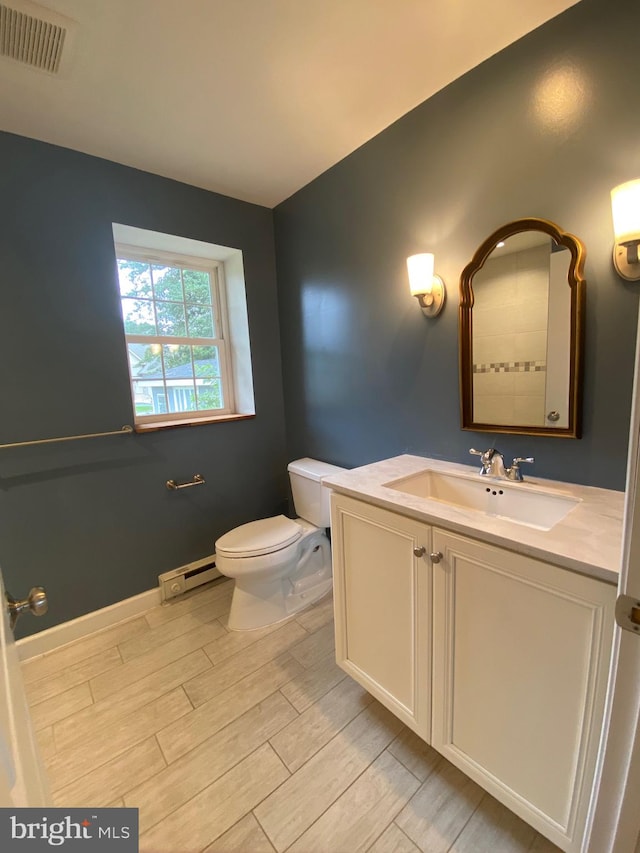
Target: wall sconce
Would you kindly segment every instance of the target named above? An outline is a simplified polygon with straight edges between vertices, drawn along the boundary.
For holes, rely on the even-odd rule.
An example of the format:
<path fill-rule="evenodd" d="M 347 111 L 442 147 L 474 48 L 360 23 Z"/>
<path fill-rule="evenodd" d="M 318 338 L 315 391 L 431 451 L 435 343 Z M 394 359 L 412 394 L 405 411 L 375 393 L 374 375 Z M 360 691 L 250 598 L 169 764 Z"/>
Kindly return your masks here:
<path fill-rule="evenodd" d="M 407 258 L 407 264 L 411 294 L 416 297 L 425 316 L 434 317 L 438 315 L 443 308 L 446 295 L 445 286 L 442 278 L 434 273 L 434 255 L 430 253 L 422 253 L 413 255 Z"/>
<path fill-rule="evenodd" d="M 625 279 L 632 281 L 640 280 L 640 259 L 638 253 L 638 247 L 640 243 L 640 179 L 627 182 L 616 187 L 611 191 L 612 209 L 614 227 L 615 241 L 613 252 L 613 261 L 618 274 Z"/>

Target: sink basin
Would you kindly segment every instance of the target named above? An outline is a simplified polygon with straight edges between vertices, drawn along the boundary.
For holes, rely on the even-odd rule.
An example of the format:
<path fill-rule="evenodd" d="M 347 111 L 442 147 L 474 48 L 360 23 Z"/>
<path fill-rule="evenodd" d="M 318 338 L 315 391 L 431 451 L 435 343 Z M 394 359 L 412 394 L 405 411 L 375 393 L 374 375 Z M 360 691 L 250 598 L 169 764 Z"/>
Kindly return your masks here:
<path fill-rule="evenodd" d="M 550 530 L 579 504 L 580 499 L 548 492 L 525 484 L 474 476 L 469 476 L 426 470 L 385 484 L 386 487 L 407 494 L 440 502 L 480 513 L 486 516 L 500 518 L 542 530 Z"/>

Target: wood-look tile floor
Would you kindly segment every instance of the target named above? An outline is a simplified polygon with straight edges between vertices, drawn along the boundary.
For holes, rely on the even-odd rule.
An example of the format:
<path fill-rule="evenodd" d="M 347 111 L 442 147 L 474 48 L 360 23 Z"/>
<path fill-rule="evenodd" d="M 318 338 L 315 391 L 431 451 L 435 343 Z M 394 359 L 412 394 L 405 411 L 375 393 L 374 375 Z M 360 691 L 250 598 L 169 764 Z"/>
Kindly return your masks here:
<path fill-rule="evenodd" d="M 558 850 L 424 743 L 335 665 L 331 597 L 284 623 L 251 633 L 230 632 L 225 628 L 233 582 L 222 580 L 136 617 L 22 664 L 31 709 L 56 806 L 127 806 L 140 808 L 140 853 L 358 853 L 446 853 L 551 853 Z"/>

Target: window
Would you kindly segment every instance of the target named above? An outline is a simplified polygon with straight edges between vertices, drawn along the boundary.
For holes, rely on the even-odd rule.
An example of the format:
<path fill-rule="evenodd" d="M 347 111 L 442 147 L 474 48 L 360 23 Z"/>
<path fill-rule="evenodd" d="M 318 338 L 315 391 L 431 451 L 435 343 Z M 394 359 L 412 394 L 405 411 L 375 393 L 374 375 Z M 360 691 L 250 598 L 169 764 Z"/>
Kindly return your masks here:
<path fill-rule="evenodd" d="M 229 414 L 235 411 L 232 379 L 229 363 L 228 335 L 223 282 L 223 264 L 217 261 L 153 251 L 146 252 L 136 247 L 117 245 L 117 268 L 136 424 L 141 424 L 159 421 L 194 420 Z"/>
<path fill-rule="evenodd" d="M 112 224 L 117 267 L 117 275 L 137 432 L 187 424 L 234 419 L 255 416 L 255 408 L 243 254 L 239 249 L 116 223 Z"/>

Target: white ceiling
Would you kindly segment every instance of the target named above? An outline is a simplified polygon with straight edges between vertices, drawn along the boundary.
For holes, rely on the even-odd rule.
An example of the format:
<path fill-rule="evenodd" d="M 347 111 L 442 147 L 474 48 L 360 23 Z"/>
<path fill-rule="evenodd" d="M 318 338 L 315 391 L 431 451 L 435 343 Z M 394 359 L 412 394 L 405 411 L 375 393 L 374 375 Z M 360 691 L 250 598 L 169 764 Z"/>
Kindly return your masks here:
<path fill-rule="evenodd" d="M 491 55 L 576 2 L 570 0 L 270 0 L 45 0 L 44 5 L 79 22 L 68 69 L 56 77 L 0 57 L 0 128 L 101 157 L 269 207 L 279 203 L 437 91 Z"/>

